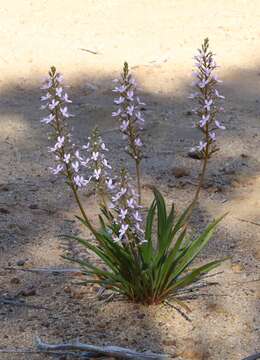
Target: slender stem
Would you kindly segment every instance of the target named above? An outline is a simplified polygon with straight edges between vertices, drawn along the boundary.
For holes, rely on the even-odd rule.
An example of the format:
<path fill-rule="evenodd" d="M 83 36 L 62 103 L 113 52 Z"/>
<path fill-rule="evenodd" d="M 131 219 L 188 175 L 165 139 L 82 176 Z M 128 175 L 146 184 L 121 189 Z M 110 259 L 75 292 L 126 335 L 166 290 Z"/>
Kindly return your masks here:
<path fill-rule="evenodd" d="M 137 181 L 138 195 L 139 195 L 138 202 L 140 206 L 141 204 L 141 199 L 142 201 L 141 196 L 141 177 L 140 162 L 138 161 L 135 162 L 136 166 L 136 171 Z"/>
<path fill-rule="evenodd" d="M 79 208 L 83 217 L 89 228 L 94 235 L 96 234 L 96 232 L 89 220 L 79 198 L 77 190 L 73 183 L 70 181 L 69 185 L 71 188 L 76 201 Z"/>
<path fill-rule="evenodd" d="M 198 200 L 199 194 L 204 182 L 205 175 L 208 162 L 208 158 L 207 151 L 206 152 L 202 168 L 202 170 L 199 177 L 199 181 L 196 192 L 194 198 L 193 202 L 196 202 Z"/>

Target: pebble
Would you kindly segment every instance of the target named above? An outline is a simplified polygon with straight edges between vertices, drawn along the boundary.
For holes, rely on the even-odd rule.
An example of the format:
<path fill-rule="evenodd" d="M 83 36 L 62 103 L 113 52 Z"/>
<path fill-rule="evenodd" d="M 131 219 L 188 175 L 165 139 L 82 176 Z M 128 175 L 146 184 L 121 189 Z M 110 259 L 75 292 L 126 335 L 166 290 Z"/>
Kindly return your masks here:
<path fill-rule="evenodd" d="M 23 266 L 25 264 L 26 260 L 21 260 L 23 259 L 19 260 L 16 262 L 17 267 L 18 266 Z"/>
<path fill-rule="evenodd" d="M 0 213 L 3 214 L 10 214 L 10 211 L 8 209 L 4 208 L 0 208 Z"/>
<path fill-rule="evenodd" d="M 189 176 L 190 175 L 190 171 L 187 168 L 183 167 L 173 167 L 171 171 L 171 172 L 176 178 L 180 178 L 185 176 Z"/>
<path fill-rule="evenodd" d="M 19 291 L 18 295 L 24 296 L 26 297 L 31 296 L 35 296 L 36 294 L 36 289 L 33 285 L 31 286 L 30 286 Z"/>
<path fill-rule="evenodd" d="M 20 284 L 20 282 L 21 282 L 19 278 L 15 277 L 11 279 L 10 282 L 12 284 Z"/>
<path fill-rule="evenodd" d="M 38 205 L 36 204 L 30 204 L 28 207 L 31 209 L 38 209 Z"/>

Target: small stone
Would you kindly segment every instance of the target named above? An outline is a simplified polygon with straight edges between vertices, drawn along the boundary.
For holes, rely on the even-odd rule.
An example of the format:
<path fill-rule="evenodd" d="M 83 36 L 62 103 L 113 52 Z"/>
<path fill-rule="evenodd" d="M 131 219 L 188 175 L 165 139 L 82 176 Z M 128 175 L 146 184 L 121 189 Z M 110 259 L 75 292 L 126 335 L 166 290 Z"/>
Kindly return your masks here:
<path fill-rule="evenodd" d="M 23 288 L 20 292 L 19 290 L 19 295 L 27 297 L 30 296 L 35 296 L 36 294 L 36 289 L 33 285 L 28 287 L 24 289 Z"/>
<path fill-rule="evenodd" d="M 80 291 L 73 290 L 71 293 L 71 297 L 74 299 L 80 300 L 83 299 L 84 295 L 84 293 Z"/>
<path fill-rule="evenodd" d="M 19 325 L 18 329 L 20 333 L 21 332 L 25 332 L 25 330 L 23 326 Z"/>
<path fill-rule="evenodd" d="M 20 284 L 20 279 L 16 277 L 15 277 L 11 279 L 10 282 L 12 284 Z"/>
<path fill-rule="evenodd" d="M 45 321 L 41 323 L 42 326 L 46 328 L 49 328 L 50 327 L 50 323 L 46 321 Z"/>
<path fill-rule="evenodd" d="M 176 347 L 176 341 L 177 340 L 173 339 L 167 338 L 169 339 L 164 339 L 163 341 L 163 345 L 168 346 L 172 346 Z"/>
<path fill-rule="evenodd" d="M 205 353 L 201 351 L 197 350 L 186 350 L 180 354 L 183 357 L 181 358 L 192 360 L 206 360 L 207 358 L 206 356 L 205 358 Z"/>
<path fill-rule="evenodd" d="M 10 211 L 8 209 L 4 208 L 0 208 L 0 213 L 3 214 L 10 214 Z"/>
<path fill-rule="evenodd" d="M 68 294 L 69 294 L 73 291 L 72 290 L 70 286 L 65 286 L 64 288 L 64 292 Z"/>
<path fill-rule="evenodd" d="M 26 260 L 18 260 L 16 263 L 17 266 L 23 266 L 25 264 Z"/>
<path fill-rule="evenodd" d="M 136 315 L 137 319 L 141 319 L 140 320 L 144 319 L 146 315 L 144 314 L 146 313 L 139 313 Z"/>
<path fill-rule="evenodd" d="M 244 270 L 242 265 L 238 263 L 234 264 L 231 266 L 231 268 L 235 273 L 239 273 L 243 271 Z"/>
<path fill-rule="evenodd" d="M 28 207 L 31 209 L 38 209 L 38 205 L 36 204 L 30 204 Z"/>
<path fill-rule="evenodd" d="M 189 176 L 190 173 L 188 169 L 184 167 L 173 167 L 171 171 L 173 175 L 177 178 L 180 178 L 185 176 Z"/>

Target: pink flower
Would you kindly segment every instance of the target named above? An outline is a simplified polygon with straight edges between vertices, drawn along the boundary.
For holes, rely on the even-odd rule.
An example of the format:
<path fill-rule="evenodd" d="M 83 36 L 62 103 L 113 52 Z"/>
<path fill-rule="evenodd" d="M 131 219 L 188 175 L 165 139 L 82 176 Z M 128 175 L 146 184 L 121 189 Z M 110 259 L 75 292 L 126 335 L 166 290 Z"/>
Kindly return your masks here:
<path fill-rule="evenodd" d="M 210 107 L 213 103 L 213 100 L 211 99 L 209 100 L 205 99 L 205 104 L 204 108 L 206 108 L 208 112 L 209 110 L 210 112 Z"/>
<path fill-rule="evenodd" d="M 111 178 L 107 180 L 106 183 L 109 190 L 113 190 L 115 187 L 114 183 L 113 185 L 113 181 Z"/>
<path fill-rule="evenodd" d="M 68 109 L 66 105 L 64 108 L 60 108 L 60 110 L 62 114 L 65 118 L 70 118 L 68 117 L 74 116 L 68 112 Z"/>
<path fill-rule="evenodd" d="M 64 161 L 67 165 L 68 164 L 71 156 L 70 154 L 64 154 Z"/>
<path fill-rule="evenodd" d="M 210 119 L 210 115 L 208 114 L 209 115 L 204 116 L 206 115 L 202 115 L 202 120 L 200 120 L 200 127 L 204 127 L 209 120 Z"/>
<path fill-rule="evenodd" d="M 225 99 L 225 96 L 219 94 L 218 90 L 216 89 L 215 88 L 215 93 L 218 98 Z"/>
<path fill-rule="evenodd" d="M 68 94 L 66 93 L 65 93 L 62 99 L 63 99 L 64 102 L 68 103 L 72 103 L 72 101 L 68 98 Z"/>
<path fill-rule="evenodd" d="M 42 123 L 48 124 L 52 122 L 54 120 L 55 116 L 52 114 L 48 114 L 50 115 L 46 117 L 41 120 Z"/>
<path fill-rule="evenodd" d="M 218 128 L 222 130 L 225 130 L 227 128 L 221 124 L 220 123 L 219 121 L 215 120 L 215 123 L 217 127 Z"/>
<path fill-rule="evenodd" d="M 137 210 L 133 215 L 136 221 L 141 222 L 142 221 L 142 217 L 141 219 L 139 212 Z"/>
<path fill-rule="evenodd" d="M 131 117 L 133 115 L 135 108 L 135 106 L 133 105 L 131 105 L 127 107 L 127 112 Z"/>
<path fill-rule="evenodd" d="M 136 99 L 138 104 L 141 105 L 145 106 L 146 104 L 143 102 L 141 102 L 139 97 L 137 95 Z"/>
<path fill-rule="evenodd" d="M 127 214 L 128 210 L 126 209 L 120 209 L 120 212 L 119 217 L 123 220 L 124 220 Z"/>
<path fill-rule="evenodd" d="M 73 162 L 72 163 L 72 167 L 76 173 L 77 172 L 79 171 L 79 162 L 77 161 Z"/>
<path fill-rule="evenodd" d="M 129 226 L 128 224 L 122 224 L 120 229 L 119 232 L 119 239 L 121 240 L 122 238 L 125 234 Z"/>
<path fill-rule="evenodd" d="M 127 96 L 128 100 L 133 101 L 134 100 L 133 95 L 134 97 L 134 93 L 133 90 L 128 90 L 127 92 Z"/>
<path fill-rule="evenodd" d="M 207 144 L 206 142 L 200 141 L 198 147 L 199 151 L 202 151 L 206 148 Z"/>
<path fill-rule="evenodd" d="M 59 98 L 60 97 L 62 96 L 63 88 L 62 87 L 58 87 L 57 89 L 56 87 L 56 94 Z"/>
<path fill-rule="evenodd" d="M 122 104 L 125 100 L 124 97 L 120 96 L 119 98 L 114 100 L 114 103 L 120 105 L 118 104 Z"/>
<path fill-rule="evenodd" d="M 125 92 L 126 88 L 127 90 L 127 86 L 123 85 L 119 85 L 121 86 L 115 87 L 116 88 L 111 91 L 121 93 Z"/>
<path fill-rule="evenodd" d="M 49 105 L 50 110 L 52 110 L 56 108 L 59 104 L 59 101 L 57 101 L 53 99 Z"/>
<path fill-rule="evenodd" d="M 93 176 L 94 176 L 97 181 L 100 177 L 101 173 L 101 169 L 99 168 L 100 169 L 95 169 L 94 172 Z"/>
<path fill-rule="evenodd" d="M 51 168 L 53 174 L 56 175 L 60 173 L 63 169 L 63 165 L 59 164 L 58 164 L 56 168 Z"/>
<path fill-rule="evenodd" d="M 83 178 L 85 177 L 81 176 L 78 175 L 73 178 L 73 179 L 76 185 L 80 188 L 86 186 L 88 183 L 90 181 Z"/>
<path fill-rule="evenodd" d="M 106 159 L 103 159 L 102 164 L 103 162 L 104 166 L 110 169 L 112 168 L 108 163 Z"/>
<path fill-rule="evenodd" d="M 116 117 L 120 115 L 122 110 L 121 109 L 120 107 L 117 111 L 113 112 L 112 113 L 112 117 Z"/>
<path fill-rule="evenodd" d="M 45 101 L 51 98 L 51 95 L 48 91 L 47 94 L 45 96 L 41 96 L 41 101 Z"/>
<path fill-rule="evenodd" d="M 95 161 L 97 161 L 99 154 L 99 152 L 94 152 L 93 151 L 92 156 L 91 158 Z"/>
<path fill-rule="evenodd" d="M 141 147 L 143 144 L 140 138 L 136 138 L 138 139 L 135 139 L 135 145 L 139 147 Z"/>
<path fill-rule="evenodd" d="M 129 125 L 129 121 L 123 120 L 120 126 L 120 128 L 122 131 L 126 131 Z"/>
<path fill-rule="evenodd" d="M 216 141 L 216 136 L 215 132 L 209 132 L 209 135 L 212 141 Z"/>

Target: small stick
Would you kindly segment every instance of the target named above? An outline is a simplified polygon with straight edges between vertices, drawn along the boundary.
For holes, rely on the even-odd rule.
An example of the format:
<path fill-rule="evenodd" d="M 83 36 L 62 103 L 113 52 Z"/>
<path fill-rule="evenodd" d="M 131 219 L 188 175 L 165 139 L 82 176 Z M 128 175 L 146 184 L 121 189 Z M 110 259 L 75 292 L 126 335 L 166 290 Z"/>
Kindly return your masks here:
<path fill-rule="evenodd" d="M 247 357 L 241 360 L 255 360 L 260 359 L 260 352 L 258 353 L 257 353 L 248 357 Z"/>
<path fill-rule="evenodd" d="M 158 354 L 150 352 L 139 352 L 126 348 L 115 346 L 98 346 L 87 344 L 81 343 L 77 341 L 73 343 L 50 344 L 42 342 L 38 337 L 36 340 L 38 350 L 46 351 L 69 350 L 84 351 L 88 351 L 96 353 L 102 355 L 109 356 L 120 359 L 128 359 L 143 360 L 150 359 L 154 360 L 167 359 L 168 357 L 163 354 Z"/>
<path fill-rule="evenodd" d="M 244 222 L 252 224 L 258 226 L 260 226 L 260 223 L 245 219 L 239 218 L 235 218 L 238 220 L 242 222 Z"/>
<path fill-rule="evenodd" d="M 37 309 L 42 309 L 47 310 L 49 309 L 43 306 L 39 305 L 28 304 L 22 301 L 17 300 L 9 298 L 10 299 L 0 298 L 0 305 L 6 305 L 21 306 L 19 307 L 23 306 L 32 308 Z"/>
<path fill-rule="evenodd" d="M 70 355 L 71 356 L 84 359 L 89 359 L 98 358 L 102 356 L 102 355 L 94 353 L 88 352 L 82 352 L 82 353 L 66 351 L 46 351 L 27 349 L 0 349 L 0 353 L 4 353 L 25 354 L 44 354 L 50 356 Z"/>
<path fill-rule="evenodd" d="M 97 55 L 98 53 L 99 52 L 95 51 L 83 48 L 79 48 L 79 50 L 91 53 L 92 54 Z"/>
<path fill-rule="evenodd" d="M 177 307 L 168 301 L 166 300 L 165 299 L 164 303 L 169 306 L 173 308 L 178 312 L 179 312 L 181 316 L 183 316 L 186 321 L 191 322 L 193 321 L 181 310 Z"/>
<path fill-rule="evenodd" d="M 11 267 L 7 267 L 3 269 L 5 270 L 9 270 L 20 271 L 28 272 L 45 273 L 59 274 L 68 273 L 82 273 L 82 270 L 78 269 L 68 268 L 70 269 L 48 268 L 21 268 Z"/>

